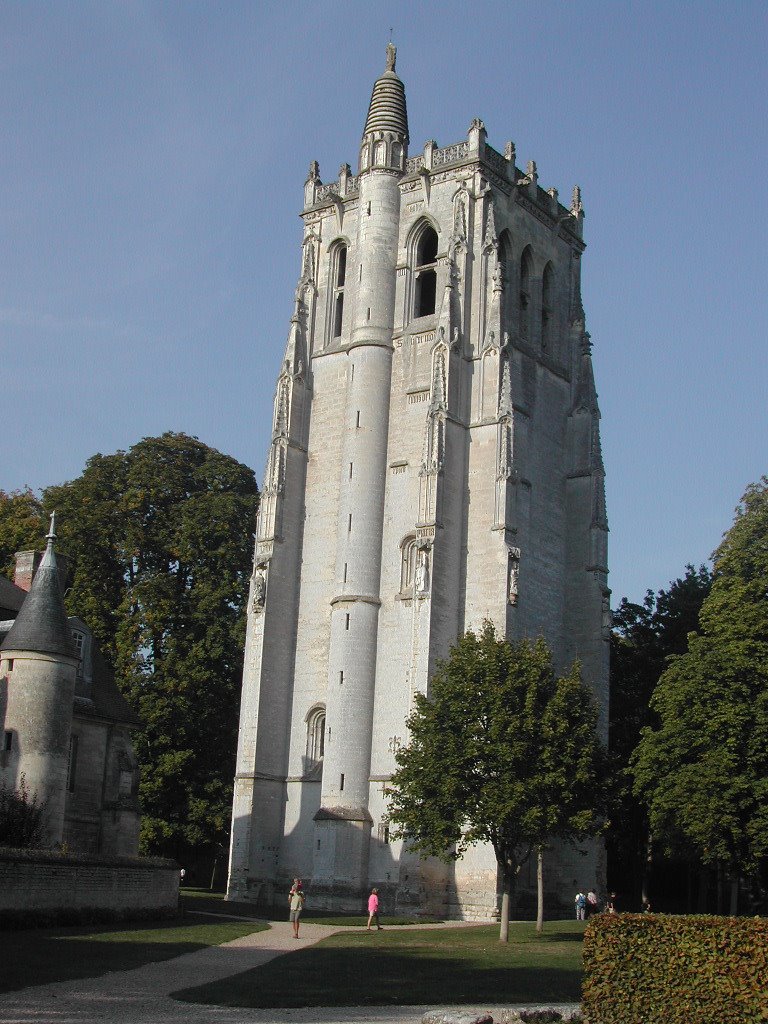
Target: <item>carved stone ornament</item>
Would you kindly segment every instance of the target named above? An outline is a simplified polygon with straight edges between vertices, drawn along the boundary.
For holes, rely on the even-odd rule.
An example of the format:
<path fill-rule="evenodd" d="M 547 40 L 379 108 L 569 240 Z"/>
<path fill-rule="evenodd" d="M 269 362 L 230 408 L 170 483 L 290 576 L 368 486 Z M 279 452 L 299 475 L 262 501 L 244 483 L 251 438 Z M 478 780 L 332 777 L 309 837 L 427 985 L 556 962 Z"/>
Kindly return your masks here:
<path fill-rule="evenodd" d="M 602 633 L 603 639 L 610 639 L 610 635 L 613 623 L 613 618 L 610 606 L 610 591 L 603 591 L 601 602 L 602 616 Z"/>
<path fill-rule="evenodd" d="M 425 547 L 418 550 L 415 574 L 415 589 L 417 593 L 424 593 L 428 591 L 430 582 L 429 577 L 429 552 Z"/>
<path fill-rule="evenodd" d="M 518 593 L 520 554 L 520 548 L 510 548 L 508 558 L 509 562 L 508 567 L 508 603 L 513 606 L 517 605 L 518 601 Z"/>
<path fill-rule="evenodd" d="M 266 598 L 266 567 L 262 565 L 257 565 L 254 570 L 252 588 L 252 612 L 259 613 L 264 610 Z"/>

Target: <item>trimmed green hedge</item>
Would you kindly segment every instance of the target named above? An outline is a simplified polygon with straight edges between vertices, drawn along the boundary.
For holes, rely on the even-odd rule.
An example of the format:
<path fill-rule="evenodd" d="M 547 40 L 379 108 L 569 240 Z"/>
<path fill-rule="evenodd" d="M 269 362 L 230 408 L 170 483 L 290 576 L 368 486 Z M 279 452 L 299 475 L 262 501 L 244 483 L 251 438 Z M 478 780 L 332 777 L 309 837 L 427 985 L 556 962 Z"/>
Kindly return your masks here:
<path fill-rule="evenodd" d="M 768 1021 L 768 919 L 656 915 L 604 914 L 592 919 L 585 932 L 583 951 L 584 977 L 582 1007 L 587 1024 L 751 1024 Z"/>

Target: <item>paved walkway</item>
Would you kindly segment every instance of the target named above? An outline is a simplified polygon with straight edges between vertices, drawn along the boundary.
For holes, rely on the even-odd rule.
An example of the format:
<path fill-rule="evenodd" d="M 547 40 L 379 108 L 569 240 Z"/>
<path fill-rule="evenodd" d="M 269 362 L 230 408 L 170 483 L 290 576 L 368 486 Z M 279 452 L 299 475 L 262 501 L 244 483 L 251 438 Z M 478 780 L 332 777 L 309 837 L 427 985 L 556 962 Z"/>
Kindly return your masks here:
<path fill-rule="evenodd" d="M 429 1007 L 347 1007 L 280 1009 L 227 1008 L 178 1002 L 168 997 L 170 992 L 224 978 L 261 965 L 286 952 L 311 945 L 342 929 L 302 921 L 300 940 L 294 940 L 289 923 L 273 923 L 270 930 L 254 933 L 223 944 L 127 971 L 34 987 L 0 995 L 0 1024 L 93 1024 L 104 1021 L 114 1024 L 279 1024 L 417 1024 Z M 491 1012 L 496 1022 L 500 1020 L 501 1007 L 483 1006 L 473 1009 Z M 428 928 L 441 925 L 418 925 L 409 927 Z"/>

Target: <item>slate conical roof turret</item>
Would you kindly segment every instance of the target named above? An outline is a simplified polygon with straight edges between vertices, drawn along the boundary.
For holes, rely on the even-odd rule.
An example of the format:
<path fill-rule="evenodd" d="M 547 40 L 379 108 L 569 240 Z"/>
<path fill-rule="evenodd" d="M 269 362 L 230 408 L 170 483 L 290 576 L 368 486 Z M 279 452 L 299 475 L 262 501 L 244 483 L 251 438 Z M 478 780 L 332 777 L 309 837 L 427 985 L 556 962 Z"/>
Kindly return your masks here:
<path fill-rule="evenodd" d="M 407 111 L 404 84 L 395 72 L 396 48 L 389 42 L 386 52 L 386 70 L 374 83 L 370 104 L 363 137 L 384 132 L 392 132 L 402 137 L 402 142 L 409 142 Z"/>
<path fill-rule="evenodd" d="M 28 594 L 17 616 L 2 645 L 2 650 L 16 650 L 74 657 L 71 633 L 60 588 L 58 570 L 53 544 L 55 537 L 55 513 L 51 517 L 51 525 L 47 539 L 48 543 Z"/>

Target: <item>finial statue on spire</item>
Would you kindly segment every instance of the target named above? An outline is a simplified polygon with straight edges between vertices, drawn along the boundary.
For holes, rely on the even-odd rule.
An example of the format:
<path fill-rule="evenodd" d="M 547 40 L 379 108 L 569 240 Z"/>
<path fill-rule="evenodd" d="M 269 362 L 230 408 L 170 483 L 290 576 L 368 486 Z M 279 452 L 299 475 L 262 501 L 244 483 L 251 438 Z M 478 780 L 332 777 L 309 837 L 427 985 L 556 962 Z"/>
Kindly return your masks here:
<path fill-rule="evenodd" d="M 393 43 L 392 44 L 391 39 L 386 48 L 386 72 L 395 72 L 397 50 Z"/>
<path fill-rule="evenodd" d="M 50 518 L 50 522 L 49 531 L 45 539 L 52 543 L 57 537 L 55 530 L 55 522 L 56 512 L 52 511 Z"/>

